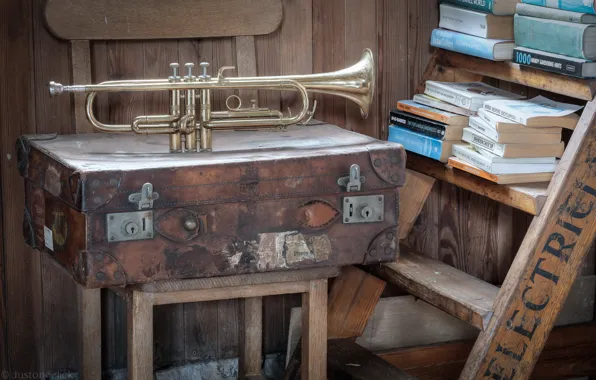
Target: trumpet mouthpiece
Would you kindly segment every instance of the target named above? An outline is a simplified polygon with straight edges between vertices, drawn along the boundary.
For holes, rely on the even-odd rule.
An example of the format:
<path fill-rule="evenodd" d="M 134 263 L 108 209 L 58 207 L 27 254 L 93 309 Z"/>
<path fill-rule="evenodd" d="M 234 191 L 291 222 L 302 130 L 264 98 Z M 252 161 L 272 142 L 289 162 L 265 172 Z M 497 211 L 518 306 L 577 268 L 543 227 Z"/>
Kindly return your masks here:
<path fill-rule="evenodd" d="M 51 96 L 54 96 L 59 95 L 64 91 L 64 87 L 62 84 L 55 82 L 51 81 L 49 84 L 49 91 Z"/>

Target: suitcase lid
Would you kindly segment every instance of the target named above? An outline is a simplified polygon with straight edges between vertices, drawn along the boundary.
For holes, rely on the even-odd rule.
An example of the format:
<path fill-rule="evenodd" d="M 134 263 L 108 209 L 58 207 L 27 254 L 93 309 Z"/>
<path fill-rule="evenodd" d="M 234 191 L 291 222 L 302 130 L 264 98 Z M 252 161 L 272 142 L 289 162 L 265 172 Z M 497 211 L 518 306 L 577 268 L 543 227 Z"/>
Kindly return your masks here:
<path fill-rule="evenodd" d="M 37 135 L 23 136 L 17 143 L 19 158 L 19 170 L 24 177 L 75 208 L 85 212 L 99 210 L 107 212 L 133 210 L 138 206 L 132 199 L 146 183 L 152 184 L 155 193 L 154 208 L 281 198 L 345 192 L 338 179 L 349 175 L 351 164 L 359 165 L 361 174 L 365 179 L 361 186 L 363 192 L 402 186 L 405 180 L 405 151 L 401 145 L 376 139 L 326 124 L 304 126 L 293 126 L 284 131 L 213 131 L 214 152 L 169 154 L 168 136 L 161 135 L 107 134 Z"/>

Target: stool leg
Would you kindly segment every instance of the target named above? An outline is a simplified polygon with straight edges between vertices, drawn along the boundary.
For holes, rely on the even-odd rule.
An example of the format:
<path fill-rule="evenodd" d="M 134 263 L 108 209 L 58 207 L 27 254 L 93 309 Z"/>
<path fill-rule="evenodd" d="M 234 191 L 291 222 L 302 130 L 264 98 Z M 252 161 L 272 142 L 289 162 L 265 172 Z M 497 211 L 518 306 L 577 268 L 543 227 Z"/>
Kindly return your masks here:
<path fill-rule="evenodd" d="M 148 380 L 154 378 L 153 373 L 153 300 L 151 294 L 140 292 L 132 289 L 129 294 L 128 311 L 128 380 Z"/>
<path fill-rule="evenodd" d="M 309 293 L 304 293 L 302 297 L 302 355 L 301 380 L 318 380 L 327 378 L 327 288 L 327 279 L 320 280 L 310 280 Z"/>
<path fill-rule="evenodd" d="M 253 377 L 257 377 L 261 375 L 262 358 L 262 297 L 253 297 L 241 300 L 242 303 L 241 308 L 242 308 L 240 324 L 242 330 L 240 336 L 240 346 L 238 376 L 239 380 Z"/>
<path fill-rule="evenodd" d="M 79 326 L 80 328 L 80 333 L 79 337 L 81 346 L 81 380 L 101 380 L 101 374 L 101 289 L 86 289 L 78 285 L 78 293 L 80 320 Z"/>

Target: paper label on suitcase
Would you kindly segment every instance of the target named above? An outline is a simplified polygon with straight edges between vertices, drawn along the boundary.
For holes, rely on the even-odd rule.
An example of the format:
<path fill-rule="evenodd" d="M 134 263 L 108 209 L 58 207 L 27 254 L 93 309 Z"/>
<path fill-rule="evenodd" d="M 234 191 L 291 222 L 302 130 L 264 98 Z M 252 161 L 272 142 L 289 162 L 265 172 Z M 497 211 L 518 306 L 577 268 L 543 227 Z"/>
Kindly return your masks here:
<path fill-rule="evenodd" d="M 46 226 L 44 226 L 44 241 L 45 247 L 51 250 L 52 251 L 54 251 L 53 240 L 53 234 L 51 229 Z"/>

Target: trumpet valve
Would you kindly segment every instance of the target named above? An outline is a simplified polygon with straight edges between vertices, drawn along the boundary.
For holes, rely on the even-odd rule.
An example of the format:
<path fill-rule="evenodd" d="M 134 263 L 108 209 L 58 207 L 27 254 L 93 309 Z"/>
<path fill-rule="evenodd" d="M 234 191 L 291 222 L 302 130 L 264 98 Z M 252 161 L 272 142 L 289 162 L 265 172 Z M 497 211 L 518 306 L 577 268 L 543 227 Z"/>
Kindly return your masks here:
<path fill-rule="evenodd" d="M 179 64 L 177 63 L 170 63 L 170 67 L 172 68 L 173 73 L 174 74 L 167 79 L 171 82 L 178 82 L 180 81 L 180 77 L 178 74 Z"/>

